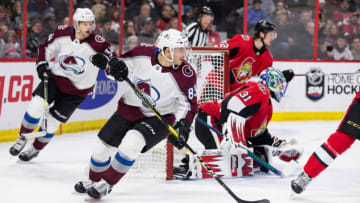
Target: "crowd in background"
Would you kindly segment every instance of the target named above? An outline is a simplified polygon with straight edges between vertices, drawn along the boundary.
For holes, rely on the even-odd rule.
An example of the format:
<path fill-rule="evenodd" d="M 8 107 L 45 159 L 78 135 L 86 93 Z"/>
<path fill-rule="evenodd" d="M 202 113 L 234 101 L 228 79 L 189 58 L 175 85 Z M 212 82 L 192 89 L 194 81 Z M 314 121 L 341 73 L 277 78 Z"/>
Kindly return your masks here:
<path fill-rule="evenodd" d="M 253 27 L 259 19 L 267 19 L 276 25 L 278 36 L 270 47 L 271 52 L 275 59 L 313 59 L 315 11 L 316 0 L 249 0 L 247 18 L 248 34 L 252 34 Z M 360 60 L 360 0 L 319 0 L 319 22 L 317 59 L 350 60 Z M 142 42 L 147 43 L 153 43 L 160 32 L 169 28 L 178 28 L 178 0 L 125 0 L 125 13 L 123 39 L 123 51 L 127 51 Z M 244 32 L 243 27 L 244 21 L 244 1 L 232 0 L 183 0 L 182 30 L 191 23 L 199 20 L 199 8 L 206 5 L 211 8 L 214 14 L 213 22 L 208 27 L 210 34 L 207 46 L 212 46 L 231 37 L 235 34 Z M 68 26 L 70 22 L 69 18 L 70 10 L 70 0 L 28 0 L 26 52 L 26 58 L 37 58 L 37 48 L 58 25 Z M 23 0 L 0 0 L 0 58 L 22 58 L 23 10 Z M 88 7 L 94 12 L 96 19 L 96 31 L 110 41 L 115 50 L 119 50 L 120 28 L 121 0 L 74 0 L 74 9 L 81 7 Z"/>

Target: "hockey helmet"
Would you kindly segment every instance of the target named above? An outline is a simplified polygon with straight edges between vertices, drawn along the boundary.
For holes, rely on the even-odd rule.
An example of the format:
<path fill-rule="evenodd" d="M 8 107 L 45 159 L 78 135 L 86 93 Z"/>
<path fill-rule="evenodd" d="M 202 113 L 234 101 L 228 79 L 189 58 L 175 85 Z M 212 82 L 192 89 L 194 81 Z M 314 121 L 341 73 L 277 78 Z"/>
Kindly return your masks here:
<path fill-rule="evenodd" d="M 275 32 L 276 30 L 276 26 L 273 24 L 263 19 L 259 20 L 256 24 L 254 30 L 255 28 L 255 37 L 259 38 L 260 36 L 260 32 L 263 32 L 265 34 L 270 31 Z M 273 37 L 276 38 L 276 37 L 277 36 Z"/>
<path fill-rule="evenodd" d="M 200 16 L 204 15 L 205 14 L 209 15 L 214 16 L 213 12 L 210 7 L 206 6 L 203 6 L 200 11 Z"/>
<path fill-rule="evenodd" d="M 179 49 L 176 48 L 181 48 L 187 52 L 187 55 L 189 55 L 191 48 L 190 50 L 190 45 L 187 36 L 183 33 L 175 29 L 169 29 L 160 33 L 155 44 L 160 50 L 160 53 L 169 61 L 173 64 L 173 68 L 174 66 L 174 52 Z M 167 58 L 164 53 L 166 48 L 169 48 L 171 56 L 171 59 Z"/>
<path fill-rule="evenodd" d="M 88 8 L 77 8 L 73 16 L 73 20 L 75 25 L 75 28 L 77 28 L 79 24 L 79 22 L 88 21 L 92 21 L 93 23 L 93 30 L 95 30 L 95 16 L 92 11 Z"/>
<path fill-rule="evenodd" d="M 285 93 L 286 87 L 286 80 L 282 72 L 275 68 L 271 67 L 264 70 L 260 73 L 260 83 L 261 83 L 267 86 L 270 91 L 271 96 L 278 102 L 280 102 L 281 97 L 283 97 Z"/>

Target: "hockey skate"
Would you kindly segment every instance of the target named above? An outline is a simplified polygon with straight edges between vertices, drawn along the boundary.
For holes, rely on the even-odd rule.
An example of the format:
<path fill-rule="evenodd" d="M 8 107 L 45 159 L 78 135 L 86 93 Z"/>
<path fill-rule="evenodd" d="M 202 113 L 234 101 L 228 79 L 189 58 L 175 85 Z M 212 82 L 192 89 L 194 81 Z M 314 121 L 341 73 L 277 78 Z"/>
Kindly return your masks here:
<path fill-rule="evenodd" d="M 19 134 L 19 138 L 16 141 L 10 148 L 10 150 L 9 150 L 11 155 L 15 156 L 19 154 L 23 149 L 25 146 L 27 142 L 26 138 L 24 136 L 20 135 Z"/>
<path fill-rule="evenodd" d="M 95 184 L 96 183 L 90 180 L 86 180 L 84 181 L 79 181 L 79 182 L 75 184 L 74 188 L 76 192 L 81 193 L 86 193 L 90 187 L 94 186 Z"/>
<path fill-rule="evenodd" d="M 310 176 L 309 176 L 304 172 L 302 172 L 297 178 L 297 179 L 291 181 L 291 187 L 294 192 L 298 194 L 302 193 L 305 189 L 305 187 L 309 184 L 312 179 Z"/>
<path fill-rule="evenodd" d="M 39 154 L 40 150 L 35 149 L 32 145 L 30 148 L 21 153 L 20 152 L 19 158 L 20 160 L 25 161 L 29 161 L 36 157 Z"/>
<path fill-rule="evenodd" d="M 189 155 L 187 155 L 180 161 L 183 163 L 178 166 L 179 167 L 174 167 L 173 170 L 173 179 L 183 180 L 187 180 L 189 179 L 191 175 L 191 171 L 189 169 Z"/>
<path fill-rule="evenodd" d="M 91 187 L 87 190 L 87 194 L 91 197 L 95 199 L 99 199 L 108 194 L 112 191 L 112 189 L 113 185 L 111 185 L 104 180 L 102 178 L 102 180 Z"/>

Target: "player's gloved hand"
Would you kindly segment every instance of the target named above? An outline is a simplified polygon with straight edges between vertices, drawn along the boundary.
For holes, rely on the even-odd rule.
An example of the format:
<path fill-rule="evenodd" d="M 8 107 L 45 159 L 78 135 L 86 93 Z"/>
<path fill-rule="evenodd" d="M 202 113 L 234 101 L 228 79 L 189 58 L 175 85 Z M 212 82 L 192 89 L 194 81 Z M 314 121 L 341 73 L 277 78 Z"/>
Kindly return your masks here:
<path fill-rule="evenodd" d="M 108 58 L 105 55 L 98 53 L 97 54 L 90 56 L 90 60 L 92 64 L 99 68 L 103 70 L 105 70 L 108 62 Z"/>
<path fill-rule="evenodd" d="M 38 77 L 42 80 L 44 80 L 44 73 L 46 73 L 49 78 L 51 75 L 51 73 L 48 62 L 45 60 L 41 60 L 43 61 L 38 61 L 36 62 Z"/>
<path fill-rule="evenodd" d="M 111 74 L 116 80 L 121 81 L 125 80 L 128 74 L 128 69 L 125 63 L 121 60 L 115 57 L 109 61 L 110 72 L 110 76 Z"/>
<path fill-rule="evenodd" d="M 273 156 L 278 156 L 282 161 L 289 162 L 292 160 L 297 160 L 301 157 L 303 150 L 303 149 L 293 147 L 295 148 L 274 149 L 273 154 Z"/>
<path fill-rule="evenodd" d="M 178 130 L 178 138 L 174 137 L 176 136 L 172 134 L 168 136 L 168 141 L 176 147 L 176 148 L 181 149 L 184 147 L 188 139 L 190 131 L 190 123 L 185 119 L 181 119 L 180 122 L 179 120 L 173 128 Z"/>
<path fill-rule="evenodd" d="M 282 72 L 286 80 L 286 82 L 289 82 L 293 79 L 294 75 L 294 71 L 292 69 L 288 69 L 283 71 Z"/>

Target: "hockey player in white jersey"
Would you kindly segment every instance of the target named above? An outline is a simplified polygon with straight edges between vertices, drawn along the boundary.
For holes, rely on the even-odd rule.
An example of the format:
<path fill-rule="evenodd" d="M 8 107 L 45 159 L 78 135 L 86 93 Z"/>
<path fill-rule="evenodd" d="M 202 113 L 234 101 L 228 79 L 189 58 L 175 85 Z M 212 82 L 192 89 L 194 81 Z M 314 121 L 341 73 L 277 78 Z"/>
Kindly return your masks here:
<path fill-rule="evenodd" d="M 66 28 L 60 25 L 53 33 L 49 35 L 45 42 L 40 45 L 38 51 L 39 55 L 36 64 L 38 75 L 41 81 L 33 93 L 33 97 L 26 111 L 21 125 L 19 137 L 15 143 L 10 149 L 10 154 L 15 156 L 20 153 L 19 158 L 24 161 L 28 161 L 36 157 L 39 153 L 52 139 L 56 130 L 61 122 L 66 122 L 78 106 L 85 98 L 88 93 L 92 91 L 96 80 L 99 69 L 105 69 L 108 61 L 99 60 L 100 53 L 106 55 L 110 58 L 115 56 L 116 54 L 110 50 L 110 44 L 103 38 L 93 32 L 95 27 L 95 17 L 91 10 L 87 8 L 78 8 L 73 17 L 75 26 Z M 40 123 L 40 131 L 46 128 L 45 136 L 37 137 L 29 148 L 21 153 L 27 141 L 24 134 L 32 132 L 38 124 L 43 113 L 44 107 L 44 77 L 48 77 L 48 102 L 51 106 L 47 118 L 47 126 L 45 127 L 43 122 Z M 52 58 L 56 58 L 54 64 L 50 67 L 49 62 Z M 93 63 L 89 62 L 91 56 Z"/>
<path fill-rule="evenodd" d="M 142 91 L 149 101 L 169 124 L 173 124 L 177 121 L 175 127 L 179 132 L 179 139 L 175 138 L 170 134 L 168 140 L 179 149 L 183 148 L 188 138 L 190 126 L 197 111 L 196 82 L 196 73 L 189 63 L 184 60 L 190 49 L 187 37 L 173 28 L 162 32 L 159 36 L 155 46 L 142 44 L 117 58 L 110 59 L 108 72 L 118 81 L 122 81 L 127 77 Z M 89 175 L 89 180 L 76 183 L 75 190 L 80 193 L 85 193 L 94 198 L 98 199 L 110 192 L 112 188 L 127 172 L 140 154 L 146 152 L 168 136 L 168 130 L 154 114 L 151 110 L 144 105 L 138 96 L 127 84 L 125 92 L 118 102 L 117 110 L 98 133 L 98 140 L 91 156 Z M 117 151 L 113 157 L 112 150 L 117 148 Z"/>

